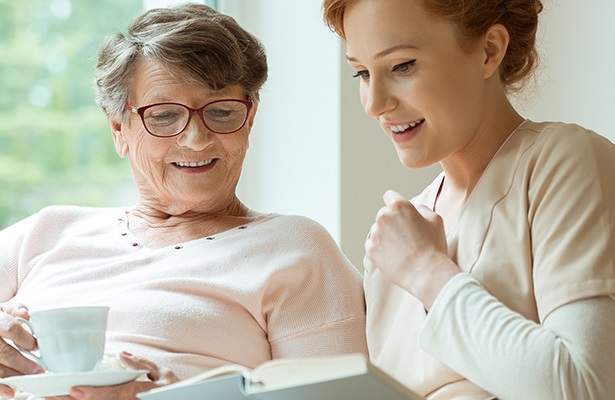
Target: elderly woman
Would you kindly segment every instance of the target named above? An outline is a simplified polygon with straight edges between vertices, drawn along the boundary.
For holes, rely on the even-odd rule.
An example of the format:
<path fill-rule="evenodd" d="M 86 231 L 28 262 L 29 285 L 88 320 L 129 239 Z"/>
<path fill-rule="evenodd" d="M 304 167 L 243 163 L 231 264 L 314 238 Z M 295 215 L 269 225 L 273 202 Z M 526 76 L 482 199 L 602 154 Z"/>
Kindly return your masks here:
<path fill-rule="evenodd" d="M 104 45 L 100 53 L 96 79 L 97 101 L 108 116 L 117 153 L 130 161 L 139 196 L 136 206 L 121 208 L 50 207 L 0 232 L 0 299 L 3 303 L 0 317 L 0 373 L 2 377 L 43 372 L 39 365 L 22 356 L 7 340 L 32 350 L 36 340 L 13 319 L 36 309 L 74 305 L 110 305 L 107 345 L 126 351 L 121 359 L 132 368 L 150 368 L 150 382 L 131 382 L 113 387 L 73 387 L 72 399 L 134 399 L 136 393 L 228 363 L 237 363 L 252 367 L 273 358 L 317 356 L 366 351 L 364 331 L 365 317 L 360 273 L 345 258 L 324 228 L 305 217 L 258 213 L 243 205 L 235 194 L 258 106 L 259 92 L 268 71 L 263 46 L 232 19 L 200 4 L 147 11 L 134 22 L 127 35 L 115 34 Z M 0 395 L 13 396 L 12 389 L 0 385 Z"/>

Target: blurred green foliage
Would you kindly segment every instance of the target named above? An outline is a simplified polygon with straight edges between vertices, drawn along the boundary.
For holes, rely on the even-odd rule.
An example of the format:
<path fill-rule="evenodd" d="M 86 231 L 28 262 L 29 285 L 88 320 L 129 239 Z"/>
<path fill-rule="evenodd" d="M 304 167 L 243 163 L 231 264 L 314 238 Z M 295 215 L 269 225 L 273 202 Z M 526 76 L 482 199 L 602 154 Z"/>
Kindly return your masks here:
<path fill-rule="evenodd" d="M 93 77 L 97 52 L 105 37 L 111 33 L 125 30 L 134 17 L 143 11 L 142 0 L 0 0 L 0 229 L 51 204 L 66 204 L 104 206 L 126 204 L 134 201 L 135 197 L 130 170 L 127 160 L 120 159 L 115 153 L 108 123 L 103 112 L 93 103 Z"/>

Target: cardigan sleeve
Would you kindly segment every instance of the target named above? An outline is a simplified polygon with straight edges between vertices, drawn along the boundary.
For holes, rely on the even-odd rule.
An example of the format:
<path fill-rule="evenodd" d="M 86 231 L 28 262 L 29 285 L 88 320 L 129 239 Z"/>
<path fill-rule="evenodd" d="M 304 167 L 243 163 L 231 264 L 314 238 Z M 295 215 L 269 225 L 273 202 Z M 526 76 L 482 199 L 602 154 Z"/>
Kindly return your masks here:
<path fill-rule="evenodd" d="M 553 311 L 542 324 L 536 323 L 509 309 L 486 291 L 475 278 L 463 272 L 447 283 L 431 309 L 420 335 L 420 345 L 448 366 L 501 399 L 598 399 L 609 398 L 615 391 L 615 382 L 611 376 L 615 368 L 615 343 L 612 339 L 612 333 L 615 329 L 615 298 L 611 296 L 601 296 L 569 303 Z"/>
<path fill-rule="evenodd" d="M 289 243 L 279 249 L 279 254 L 270 253 L 270 258 L 283 265 L 269 281 L 263 299 L 265 312 L 267 316 L 267 328 L 273 358 L 319 356 L 356 352 L 367 353 L 365 334 L 365 307 L 361 275 L 343 254 L 327 231 L 317 223 L 308 219 L 293 217 L 293 223 L 286 232 L 281 233 Z"/>
<path fill-rule="evenodd" d="M 19 278 L 19 260 L 23 242 L 25 236 L 30 229 L 34 218 L 30 217 L 16 223 L 0 231 L 0 302 L 4 302 L 10 300 L 17 293 Z"/>
<path fill-rule="evenodd" d="M 606 139 L 575 125 L 552 124 L 539 136 L 544 143 L 534 147 L 536 151 L 530 170 L 531 176 L 527 193 L 529 205 L 527 218 L 531 231 L 531 239 L 534 291 L 540 321 L 544 319 L 550 312 L 567 303 L 600 295 L 610 295 L 615 293 L 615 185 L 613 181 L 612 172 L 615 167 L 615 146 Z"/>

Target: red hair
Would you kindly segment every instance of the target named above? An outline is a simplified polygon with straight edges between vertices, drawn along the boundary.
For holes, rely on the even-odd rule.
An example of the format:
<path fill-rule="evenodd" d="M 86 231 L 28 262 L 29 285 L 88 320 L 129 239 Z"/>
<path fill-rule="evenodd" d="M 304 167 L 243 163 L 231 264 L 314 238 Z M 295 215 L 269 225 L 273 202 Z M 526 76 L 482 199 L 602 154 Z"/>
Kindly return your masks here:
<path fill-rule="evenodd" d="M 538 22 L 538 14 L 542 11 L 543 6 L 540 0 L 422 0 L 422 6 L 426 11 L 434 16 L 447 19 L 456 25 L 459 35 L 460 46 L 465 49 L 470 49 L 475 42 L 482 37 L 493 24 L 501 24 L 509 31 L 510 40 L 506 54 L 500 67 L 500 79 L 505 86 L 512 87 L 528 78 L 536 67 L 538 56 L 535 45 Z M 323 16 L 327 26 L 345 40 L 345 33 L 343 23 L 345 11 L 347 7 L 359 0 L 324 0 L 323 9 Z"/>

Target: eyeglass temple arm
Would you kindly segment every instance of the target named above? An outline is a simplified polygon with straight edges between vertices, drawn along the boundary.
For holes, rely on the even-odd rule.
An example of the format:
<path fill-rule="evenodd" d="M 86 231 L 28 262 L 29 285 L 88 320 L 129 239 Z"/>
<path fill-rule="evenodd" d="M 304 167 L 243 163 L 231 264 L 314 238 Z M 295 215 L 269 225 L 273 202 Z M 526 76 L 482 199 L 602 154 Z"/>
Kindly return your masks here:
<path fill-rule="evenodd" d="M 138 112 L 138 107 L 130 105 L 131 104 L 126 103 L 124 106 L 124 109 L 132 112 L 133 113 L 137 114 Z"/>

